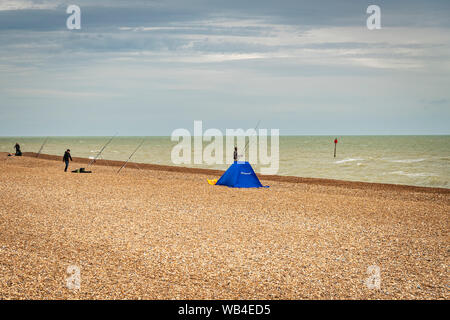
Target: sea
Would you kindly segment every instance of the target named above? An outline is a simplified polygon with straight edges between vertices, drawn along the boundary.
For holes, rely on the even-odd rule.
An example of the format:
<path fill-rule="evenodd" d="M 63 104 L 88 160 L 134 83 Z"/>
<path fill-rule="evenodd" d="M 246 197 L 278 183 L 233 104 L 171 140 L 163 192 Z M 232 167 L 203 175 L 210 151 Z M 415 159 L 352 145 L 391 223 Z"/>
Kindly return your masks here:
<path fill-rule="evenodd" d="M 334 157 L 334 136 L 279 136 L 279 156 L 278 175 L 335 179 L 354 181 L 373 182 L 420 186 L 450 188 L 450 135 L 434 135 L 432 136 L 340 136 L 336 148 L 336 157 Z M 171 156 L 173 147 L 178 144 L 169 137 L 159 136 L 157 137 L 115 137 L 106 147 L 99 158 L 113 160 L 126 161 L 139 144 L 144 141 L 142 147 L 138 149 L 131 159 L 132 162 L 219 169 L 225 170 L 230 164 L 174 164 Z M 96 137 L 0 137 L 0 152 L 14 153 L 14 146 L 17 141 L 21 146 L 22 152 L 38 152 L 45 140 L 47 140 L 41 152 L 47 154 L 62 155 L 67 148 L 71 149 L 72 156 L 89 158 L 95 157 L 111 137 Z M 257 163 L 253 166 L 256 172 L 260 172 L 262 167 L 268 167 Z M 268 150 L 270 155 L 271 147 L 269 143 Z M 247 149 L 256 146 L 250 144 Z M 211 142 L 204 142 L 204 147 Z"/>

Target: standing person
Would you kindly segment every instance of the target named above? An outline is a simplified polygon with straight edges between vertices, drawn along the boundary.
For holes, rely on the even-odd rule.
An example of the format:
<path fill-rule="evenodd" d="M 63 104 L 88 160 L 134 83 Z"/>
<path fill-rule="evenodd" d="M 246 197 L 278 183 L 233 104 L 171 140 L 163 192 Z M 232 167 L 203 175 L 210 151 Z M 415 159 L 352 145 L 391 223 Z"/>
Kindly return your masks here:
<path fill-rule="evenodd" d="M 238 153 L 237 148 L 235 145 L 234 151 L 234 155 L 233 158 L 234 156 L 234 161 L 237 161 L 238 159 Z"/>
<path fill-rule="evenodd" d="M 20 149 L 20 146 L 17 142 L 14 147 L 15 147 L 16 150 L 15 155 L 16 156 L 22 156 L 22 153 Z"/>
<path fill-rule="evenodd" d="M 71 162 L 72 161 L 73 161 L 71 157 L 70 150 L 71 149 L 67 149 L 64 154 L 63 158 L 63 162 L 65 162 L 65 170 L 64 170 L 66 173 L 69 165 L 69 158 Z"/>

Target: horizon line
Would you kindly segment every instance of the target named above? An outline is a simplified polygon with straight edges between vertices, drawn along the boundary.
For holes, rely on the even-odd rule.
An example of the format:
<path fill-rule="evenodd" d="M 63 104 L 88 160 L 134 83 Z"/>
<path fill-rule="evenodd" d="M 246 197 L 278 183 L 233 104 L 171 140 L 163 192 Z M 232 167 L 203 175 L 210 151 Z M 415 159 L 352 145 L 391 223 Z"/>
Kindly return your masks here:
<path fill-rule="evenodd" d="M 429 134 L 333 134 L 335 135 L 329 134 L 280 134 L 279 137 L 295 137 L 306 136 L 329 137 L 357 136 L 450 136 L 450 133 L 433 133 Z M 0 135 L 0 138 L 36 138 L 49 137 L 60 138 L 83 137 L 111 137 L 111 135 L 26 135 L 22 136 L 18 135 Z M 117 135 L 116 138 L 119 137 L 171 137 L 171 135 Z M 200 137 L 202 136 L 197 136 L 191 135 L 191 137 Z"/>

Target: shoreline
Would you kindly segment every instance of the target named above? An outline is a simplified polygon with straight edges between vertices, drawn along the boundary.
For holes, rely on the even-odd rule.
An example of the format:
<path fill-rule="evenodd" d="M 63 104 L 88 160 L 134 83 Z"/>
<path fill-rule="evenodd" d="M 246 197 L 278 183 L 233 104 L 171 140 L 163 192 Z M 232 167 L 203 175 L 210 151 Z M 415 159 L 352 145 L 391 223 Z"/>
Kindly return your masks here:
<path fill-rule="evenodd" d="M 429 187 L 395 184 L 391 184 L 372 182 L 365 182 L 331 179 L 273 175 L 263 175 L 256 173 L 260 180 L 280 182 L 285 182 L 297 184 L 306 184 L 326 186 L 333 186 L 354 189 L 388 190 L 397 191 L 422 192 L 431 193 L 450 194 L 450 189 L 435 187 Z M 216 169 L 194 168 L 144 163 L 128 162 L 127 167 L 137 165 L 144 170 L 164 171 L 181 173 L 218 175 L 221 176 L 225 171 Z M 121 167 L 125 161 L 100 159 L 96 160 L 95 164 L 100 166 Z M 61 156 L 45 154 L 40 154 L 38 158 L 46 160 L 61 161 Z M 80 163 L 88 163 L 91 159 L 79 157 L 73 157 L 73 162 Z M 36 157 L 38 153 L 32 152 L 24 152 L 22 156 L 29 157 Z"/>

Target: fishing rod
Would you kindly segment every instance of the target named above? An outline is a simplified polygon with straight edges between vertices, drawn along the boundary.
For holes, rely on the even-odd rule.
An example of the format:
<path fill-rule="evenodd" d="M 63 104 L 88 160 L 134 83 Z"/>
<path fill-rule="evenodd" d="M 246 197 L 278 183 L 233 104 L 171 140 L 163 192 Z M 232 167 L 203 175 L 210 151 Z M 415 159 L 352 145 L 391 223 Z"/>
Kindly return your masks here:
<path fill-rule="evenodd" d="M 49 138 L 48 136 L 44 141 L 39 150 L 36 156 L 37 157 L 39 157 L 40 154 L 43 149 Z"/>
<path fill-rule="evenodd" d="M 117 174 L 120 173 L 120 172 L 127 164 L 132 157 L 144 143 L 145 139 L 145 137 L 138 146 L 132 153 L 126 161 L 117 172 Z M 140 169 L 139 166 L 138 168 Z"/>
<path fill-rule="evenodd" d="M 250 142 L 250 136 L 245 146 L 244 151 L 244 156 L 245 156 L 247 149 L 248 146 Z M 255 133 L 256 131 L 256 130 L 258 127 L 261 121 L 262 120 L 258 120 L 257 124 L 254 129 Z"/>
<path fill-rule="evenodd" d="M 115 135 L 110 138 L 108 142 L 104 145 L 97 155 L 90 161 L 87 167 L 91 166 L 94 163 L 104 150 L 109 144 L 117 135 L 117 132 Z"/>

